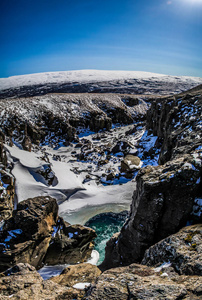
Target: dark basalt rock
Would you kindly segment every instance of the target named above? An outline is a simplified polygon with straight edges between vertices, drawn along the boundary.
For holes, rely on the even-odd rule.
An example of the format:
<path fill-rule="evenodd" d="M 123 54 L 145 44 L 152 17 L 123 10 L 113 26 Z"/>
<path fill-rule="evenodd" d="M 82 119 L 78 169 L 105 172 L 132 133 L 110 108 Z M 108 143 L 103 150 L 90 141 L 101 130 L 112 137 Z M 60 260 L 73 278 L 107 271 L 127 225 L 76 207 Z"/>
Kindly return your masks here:
<path fill-rule="evenodd" d="M 161 165 L 154 167 L 148 166 L 140 170 L 137 176 L 137 188 L 133 196 L 129 219 L 124 225 L 120 233 L 115 235 L 107 244 L 105 259 L 101 266 L 102 270 L 121 265 L 127 265 L 134 262 L 140 262 L 146 249 L 155 243 L 168 236 L 176 232 L 190 221 L 195 197 L 201 197 L 202 157 L 201 149 L 202 141 L 201 125 L 202 97 L 201 85 L 198 89 L 166 99 L 158 99 L 152 105 L 147 117 L 147 129 L 153 131 L 153 134 L 158 136 L 162 144 L 159 160 Z"/>

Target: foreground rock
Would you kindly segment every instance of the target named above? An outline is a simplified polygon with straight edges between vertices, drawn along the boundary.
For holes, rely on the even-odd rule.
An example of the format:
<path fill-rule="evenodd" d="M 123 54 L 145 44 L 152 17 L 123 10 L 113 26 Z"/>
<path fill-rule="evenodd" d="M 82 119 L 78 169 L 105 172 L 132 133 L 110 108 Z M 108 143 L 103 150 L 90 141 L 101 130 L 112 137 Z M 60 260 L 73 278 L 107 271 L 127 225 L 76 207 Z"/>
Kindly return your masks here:
<path fill-rule="evenodd" d="M 8 220 L 5 224 L 3 230 L 0 234 L 2 243 L 0 245 L 0 270 L 3 271 L 9 267 L 18 263 L 19 262 L 29 263 L 36 267 L 40 266 L 47 251 L 51 239 L 51 235 L 53 230 L 53 226 L 56 225 L 58 214 L 58 207 L 55 199 L 48 197 L 38 197 L 26 200 L 19 203 L 16 210 L 13 213 L 13 217 Z"/>
<path fill-rule="evenodd" d="M 93 247 L 94 246 L 93 241 L 96 235 L 94 230 L 80 225 L 71 225 L 63 221 L 63 219 L 58 217 L 58 206 L 56 200 L 50 197 L 34 197 L 36 198 L 26 200 L 19 203 L 16 210 L 13 212 L 13 216 L 5 222 L 3 229 L 0 233 L 0 237 L 1 241 L 0 246 L 0 271 L 3 271 L 19 262 L 28 263 L 39 269 L 44 262 L 48 264 L 73 263 L 82 262 L 90 258 Z"/>
<path fill-rule="evenodd" d="M 59 275 L 51 278 L 50 281 L 52 281 L 63 286 L 69 287 L 72 291 L 72 295 L 77 299 L 83 298 L 85 294 L 85 289 L 89 287 L 90 285 L 94 284 L 101 272 L 96 266 L 86 263 L 81 263 L 83 264 L 79 264 L 70 266 L 63 270 L 63 272 Z"/>
<path fill-rule="evenodd" d="M 91 288 L 90 294 L 85 298 L 89 300 L 101 299 L 105 300 L 110 299 L 122 300 L 135 299 L 139 300 L 142 299 L 160 299 L 158 300 L 167 299 L 184 299 L 188 300 L 195 299 L 201 299 L 202 291 L 202 277 L 196 276 L 179 276 L 171 267 L 155 269 L 150 267 L 134 264 L 127 267 L 120 267 L 106 271 L 99 277 L 95 286 Z"/>
<path fill-rule="evenodd" d="M 195 225 L 183 228 L 180 232 L 167 238 L 152 246 L 146 251 L 143 259 L 141 264 L 145 264 L 149 266 L 152 266 L 166 262 L 170 262 L 179 274 L 194 275 L 202 275 L 202 224 L 198 225 Z"/>
<path fill-rule="evenodd" d="M 171 234 L 175 233 L 193 218 L 191 214 L 194 204 L 194 200 L 201 197 L 202 152 L 201 148 L 202 142 L 201 124 L 202 98 L 202 86 L 198 88 L 172 98 L 158 100 L 152 106 L 148 113 L 147 128 L 159 137 L 157 143 L 162 144 L 159 161 L 162 165 L 155 167 L 148 166 L 140 170 L 137 176 L 137 189 L 134 193 L 129 219 L 124 225 L 120 233 L 115 235 L 107 244 L 106 251 L 106 256 L 101 268 L 104 269 L 121 265 L 127 265 L 134 262 L 140 262 L 143 257 L 145 250 L 157 242 Z M 198 223 L 200 220 L 200 215 L 193 220 Z"/>
<path fill-rule="evenodd" d="M 34 267 L 28 264 L 19 263 L 19 264 L 8 270 L 0 274 L 0 296 L 2 300 L 10 299 L 11 298 L 17 300 L 17 299 L 21 300 L 25 300 L 29 299 L 32 300 L 41 299 L 60 300 L 58 299 L 72 300 L 72 294 L 70 290 L 66 287 L 62 286 L 51 281 L 44 281 Z"/>

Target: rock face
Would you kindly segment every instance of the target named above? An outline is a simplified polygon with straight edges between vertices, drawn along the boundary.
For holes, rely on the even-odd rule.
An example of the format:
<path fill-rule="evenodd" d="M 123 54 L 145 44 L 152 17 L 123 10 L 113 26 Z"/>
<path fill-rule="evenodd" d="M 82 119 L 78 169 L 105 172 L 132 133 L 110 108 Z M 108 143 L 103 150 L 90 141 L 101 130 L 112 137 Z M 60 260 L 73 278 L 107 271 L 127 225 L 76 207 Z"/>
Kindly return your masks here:
<path fill-rule="evenodd" d="M 21 145 L 23 149 L 30 151 L 32 144 L 44 144 L 57 145 L 60 143 L 67 145 L 69 142 L 78 140 L 77 134 L 81 128 L 85 129 L 87 128 L 96 132 L 100 130 L 108 130 L 112 127 L 112 123 L 126 124 L 130 124 L 137 120 L 144 118 L 147 110 L 147 104 L 142 100 L 132 95 L 127 97 L 133 100 L 133 105 L 129 106 L 124 102 L 125 95 L 101 94 L 49 94 L 41 96 L 22 98 L 6 99 L 2 100 L 0 111 L 1 115 L 0 126 L 2 131 L 2 135 L 7 139 L 12 138 Z"/>
<path fill-rule="evenodd" d="M 161 264 L 165 262 L 170 262 L 179 274 L 194 275 L 202 275 L 202 243 L 201 245 L 202 237 L 202 224 L 198 225 L 193 225 L 182 229 L 178 233 L 168 237 L 148 249 L 145 253 L 142 263 L 150 266 Z"/>
<path fill-rule="evenodd" d="M 20 263 L 15 266 L 0 274 L 0 295 L 2 300 L 10 299 L 11 298 L 15 300 L 19 299 L 20 300 L 24 300 L 28 299 L 32 300 L 37 299 L 44 299 L 57 300 L 61 299 L 72 300 L 72 294 L 70 290 L 66 287 L 60 285 L 50 281 L 44 281 L 34 267 L 26 263 Z"/>
<path fill-rule="evenodd" d="M 54 229 L 57 231 L 52 238 L 43 263 L 50 265 L 70 263 L 72 264 L 85 261 L 91 257 L 91 253 L 94 247 L 93 239 L 96 237 L 95 231 L 90 228 L 79 225 L 71 225 L 61 219 L 58 226 Z"/>
<path fill-rule="evenodd" d="M 0 169 L 0 221 L 6 220 L 7 219 L 11 217 L 14 206 L 15 185 L 15 180 L 14 178 L 9 172 L 2 169 Z"/>
<path fill-rule="evenodd" d="M 38 269 L 44 262 L 47 264 L 76 263 L 79 261 L 83 262 L 90 258 L 92 250 L 94 246 L 93 240 L 96 236 L 95 231 L 89 228 L 79 225 L 71 225 L 63 221 L 63 219 L 58 216 L 58 206 L 56 200 L 50 197 L 34 197 L 36 198 L 26 200 L 19 203 L 11 218 L 6 221 L 0 234 L 1 241 L 0 246 L 0 270 L 2 271 L 20 262 L 31 264 Z"/>
<path fill-rule="evenodd" d="M 2 243 L 0 245 L 0 270 L 3 271 L 9 267 L 18 263 L 18 262 L 29 263 L 38 268 L 41 264 L 46 253 L 51 239 L 51 235 L 53 230 L 53 226 L 56 225 L 58 214 L 58 207 L 55 199 L 48 197 L 38 197 L 26 200 L 19 203 L 16 210 L 13 213 L 13 217 L 8 220 L 4 225 L 3 230 L 0 234 Z"/>
<path fill-rule="evenodd" d="M 202 142 L 201 126 L 202 110 L 202 84 L 200 86 L 194 89 L 167 99 L 158 99 L 152 103 L 147 115 L 147 129 L 152 130 L 153 134 L 163 141 L 159 159 L 159 163 L 163 164 L 169 160 L 181 156 L 185 153 L 189 153 L 201 146 Z"/>
<path fill-rule="evenodd" d="M 129 219 L 125 224 L 120 233 L 113 237 L 107 244 L 105 260 L 101 266 L 102 270 L 121 265 L 127 265 L 134 262 L 139 262 L 143 257 L 145 250 L 155 243 L 168 236 L 176 232 L 185 225 L 190 220 L 195 198 L 201 197 L 201 190 L 202 158 L 201 147 L 202 143 L 201 124 L 202 90 L 200 86 L 199 88 L 184 94 L 178 95 L 173 98 L 164 99 L 162 103 L 158 100 L 152 106 L 148 113 L 147 127 L 160 137 L 162 145 L 159 161 L 162 165 L 155 167 L 148 166 L 140 170 L 137 176 L 137 189 L 134 193 Z M 158 111 L 156 107 L 160 107 Z"/>
<path fill-rule="evenodd" d="M 192 276 L 180 276 L 174 272 L 174 271 L 171 267 L 167 268 L 161 268 L 158 270 L 153 268 L 135 264 L 133 264 L 127 267 L 121 267 L 108 270 L 101 274 L 95 286 L 91 288 L 89 295 L 85 298 L 89 300 L 101 299 L 105 300 L 110 299 L 124 300 L 133 299 L 169 299 L 173 300 L 180 299 L 201 299 L 201 295 L 202 291 L 201 287 L 202 281 L 202 277 Z"/>
<path fill-rule="evenodd" d="M 5 136 L 1 130 L 0 131 L 0 222 L 5 220 L 11 217 L 14 206 L 15 185 L 15 180 L 12 174 L 11 173 L 12 166 L 9 165 L 7 159 L 6 151 L 5 151 L 3 143 L 5 142 Z"/>

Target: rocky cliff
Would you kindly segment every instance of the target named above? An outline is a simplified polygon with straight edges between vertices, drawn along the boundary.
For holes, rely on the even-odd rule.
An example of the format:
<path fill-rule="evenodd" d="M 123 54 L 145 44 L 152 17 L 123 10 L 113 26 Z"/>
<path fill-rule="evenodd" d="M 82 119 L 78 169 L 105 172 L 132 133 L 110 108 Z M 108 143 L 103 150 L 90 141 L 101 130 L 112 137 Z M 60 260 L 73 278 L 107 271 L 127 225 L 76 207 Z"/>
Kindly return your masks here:
<path fill-rule="evenodd" d="M 202 151 L 202 140 L 201 127 L 202 117 L 201 113 L 202 107 L 202 87 L 200 86 L 196 89 L 168 98 L 156 100 L 151 106 L 147 115 L 147 129 L 151 131 L 158 136 L 157 143 L 162 145 L 159 157 L 159 166 L 154 167 L 148 166 L 139 171 L 137 178 L 137 188 L 134 193 L 130 212 L 130 216 L 120 232 L 113 236 L 107 244 L 105 260 L 101 266 L 104 269 L 121 265 L 127 265 L 134 262 L 140 262 L 146 249 L 155 243 L 168 236 L 176 232 L 189 221 L 201 222 L 201 213 L 194 215 L 193 210 L 196 199 L 201 199 Z"/>
<path fill-rule="evenodd" d="M 138 120 L 144 119 L 148 106 L 142 98 L 131 95 L 95 94 L 47 94 L 49 95 L 21 98 L 7 99 L 2 99 L 0 111 L 1 115 L 0 126 L 3 134 L 7 142 L 11 140 L 19 145 L 25 150 L 31 151 L 32 143 L 37 144 L 48 144 L 56 146 L 60 143 L 66 145 L 71 141 L 78 139 L 77 134 L 86 129 L 96 132 L 100 130 L 109 130 L 113 124 L 119 124 L 123 125 L 130 124 Z"/>

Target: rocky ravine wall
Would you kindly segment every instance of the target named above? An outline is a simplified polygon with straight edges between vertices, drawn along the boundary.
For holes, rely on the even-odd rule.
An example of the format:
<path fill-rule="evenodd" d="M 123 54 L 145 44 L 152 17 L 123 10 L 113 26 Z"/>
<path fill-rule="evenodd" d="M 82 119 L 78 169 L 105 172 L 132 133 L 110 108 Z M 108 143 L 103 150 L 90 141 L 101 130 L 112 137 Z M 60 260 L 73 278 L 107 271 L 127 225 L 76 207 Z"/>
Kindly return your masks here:
<path fill-rule="evenodd" d="M 102 270 L 123 265 L 128 265 L 134 262 L 140 262 L 143 257 L 145 250 L 155 243 L 168 236 L 176 232 L 181 228 L 186 225 L 187 221 L 196 218 L 194 222 L 201 222 L 200 217 L 191 216 L 195 198 L 201 197 L 202 153 L 202 137 L 201 128 L 202 118 L 201 114 L 202 108 L 202 86 L 176 96 L 157 100 L 152 104 L 147 116 L 147 129 L 152 131 L 158 138 L 157 142 L 162 143 L 161 152 L 159 158 L 159 166 L 155 167 L 148 166 L 139 171 L 137 178 L 137 189 L 134 193 L 129 218 L 123 227 L 120 233 L 115 234 L 107 243 L 105 259 L 101 266 Z"/>

